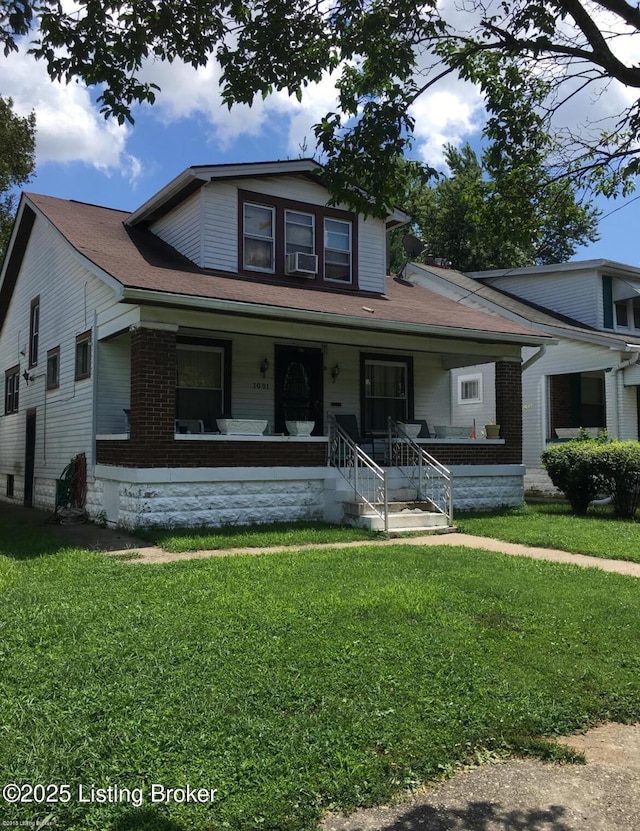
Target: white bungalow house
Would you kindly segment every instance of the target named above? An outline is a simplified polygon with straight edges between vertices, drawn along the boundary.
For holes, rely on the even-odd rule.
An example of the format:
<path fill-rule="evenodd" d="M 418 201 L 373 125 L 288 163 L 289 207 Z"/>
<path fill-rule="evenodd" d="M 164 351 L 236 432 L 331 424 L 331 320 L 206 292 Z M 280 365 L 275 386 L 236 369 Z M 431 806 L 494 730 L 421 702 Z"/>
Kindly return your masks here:
<path fill-rule="evenodd" d="M 553 340 L 520 323 L 487 314 L 386 273 L 386 229 L 408 220 L 400 211 L 384 220 L 355 215 L 342 206 L 330 207 L 320 166 L 311 160 L 190 167 L 133 213 L 32 194 L 23 195 L 0 280 L 0 360 L 5 379 L 4 411 L 0 420 L 0 498 L 54 510 L 57 481 L 70 459 L 84 457 L 81 489 L 88 514 L 125 527 L 161 524 L 216 524 L 314 518 L 342 521 L 351 490 L 343 474 L 353 474 L 354 449 L 335 451 L 347 438 L 335 425 L 331 414 L 355 417 L 358 432 L 378 437 L 377 447 L 363 444 L 357 462 L 385 472 L 396 462 L 399 433 L 389 439 L 388 419 L 446 424 L 451 420 L 449 369 L 485 361 L 494 363 L 494 415 L 503 425 L 500 440 L 422 437 L 406 445 L 429 453 L 452 473 L 456 506 L 518 504 L 522 499 L 521 351 Z"/>
<path fill-rule="evenodd" d="M 640 364 L 640 269 L 607 260 L 592 260 L 553 265 L 462 274 L 454 270 L 432 266 L 411 265 L 407 278 L 468 307 L 507 317 L 514 322 L 533 327 L 554 337 L 558 343 L 538 350 L 526 346 L 523 350 L 523 459 L 527 467 L 526 488 L 541 491 L 554 490 L 541 465 L 540 456 L 547 444 L 575 436 L 581 426 L 595 433 L 604 429 L 614 438 L 639 440 Z M 454 423 L 467 423 L 472 416 L 481 424 L 493 409 L 493 365 L 478 362 L 478 366 L 456 369 L 451 376 Z"/>

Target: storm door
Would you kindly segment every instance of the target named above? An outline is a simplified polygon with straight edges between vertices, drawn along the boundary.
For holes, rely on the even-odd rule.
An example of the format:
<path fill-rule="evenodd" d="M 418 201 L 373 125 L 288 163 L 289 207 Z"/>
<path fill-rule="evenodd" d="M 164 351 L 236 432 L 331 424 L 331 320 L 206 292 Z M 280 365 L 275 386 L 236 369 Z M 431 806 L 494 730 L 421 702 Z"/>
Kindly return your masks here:
<path fill-rule="evenodd" d="M 275 382 L 274 427 L 276 433 L 287 433 L 285 421 L 313 421 L 315 424 L 312 435 L 323 435 L 323 354 L 321 349 L 304 347 L 275 345 Z"/>

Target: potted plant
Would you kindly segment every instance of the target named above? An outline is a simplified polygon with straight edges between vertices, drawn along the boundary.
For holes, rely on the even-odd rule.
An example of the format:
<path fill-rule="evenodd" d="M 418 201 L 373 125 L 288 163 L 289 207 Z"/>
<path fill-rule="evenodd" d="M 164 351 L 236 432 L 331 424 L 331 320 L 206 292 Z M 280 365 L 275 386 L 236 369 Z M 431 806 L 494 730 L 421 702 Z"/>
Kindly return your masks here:
<path fill-rule="evenodd" d="M 486 424 L 484 428 L 485 432 L 486 439 L 500 439 L 500 425 L 491 422 Z"/>

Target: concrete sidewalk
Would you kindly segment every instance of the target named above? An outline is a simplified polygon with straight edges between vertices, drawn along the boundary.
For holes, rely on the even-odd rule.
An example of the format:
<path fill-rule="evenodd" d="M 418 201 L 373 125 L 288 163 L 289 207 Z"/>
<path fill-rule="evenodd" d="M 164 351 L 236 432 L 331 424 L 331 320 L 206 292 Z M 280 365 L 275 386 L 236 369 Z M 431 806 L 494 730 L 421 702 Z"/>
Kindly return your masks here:
<path fill-rule="evenodd" d="M 560 550 L 539 548 L 501 541 L 489 538 L 453 532 L 442 534 L 432 534 L 383 540 L 368 540 L 340 543 L 311 544 L 300 546 L 277 546 L 261 548 L 241 548 L 171 553 L 160 548 L 143 544 L 139 547 L 129 545 L 119 550 L 111 550 L 107 553 L 123 556 L 134 551 L 139 555 L 131 562 L 154 564 L 183 560 L 223 556 L 268 554 L 294 550 L 360 547 L 364 545 L 385 546 L 401 545 L 450 546 L 462 546 L 476 549 L 493 551 L 507 554 L 601 569 L 607 571 L 636 577 L 640 577 L 640 564 L 617 560 L 608 560 L 591 556 L 568 553 Z"/>

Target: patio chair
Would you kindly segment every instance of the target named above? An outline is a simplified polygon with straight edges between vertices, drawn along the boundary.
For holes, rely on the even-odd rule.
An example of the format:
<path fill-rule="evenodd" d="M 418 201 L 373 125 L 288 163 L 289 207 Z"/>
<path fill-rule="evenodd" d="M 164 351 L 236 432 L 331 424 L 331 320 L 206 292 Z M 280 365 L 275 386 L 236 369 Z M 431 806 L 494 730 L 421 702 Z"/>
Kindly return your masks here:
<path fill-rule="evenodd" d="M 204 424 L 203 420 L 197 419 L 177 419 L 175 422 L 175 433 L 204 433 Z"/>
<path fill-rule="evenodd" d="M 349 437 L 353 442 L 364 449 L 367 446 L 371 448 L 371 456 L 375 458 L 375 450 L 374 437 L 372 433 L 362 434 L 360 432 L 355 414 L 334 414 L 336 423 Z"/>

